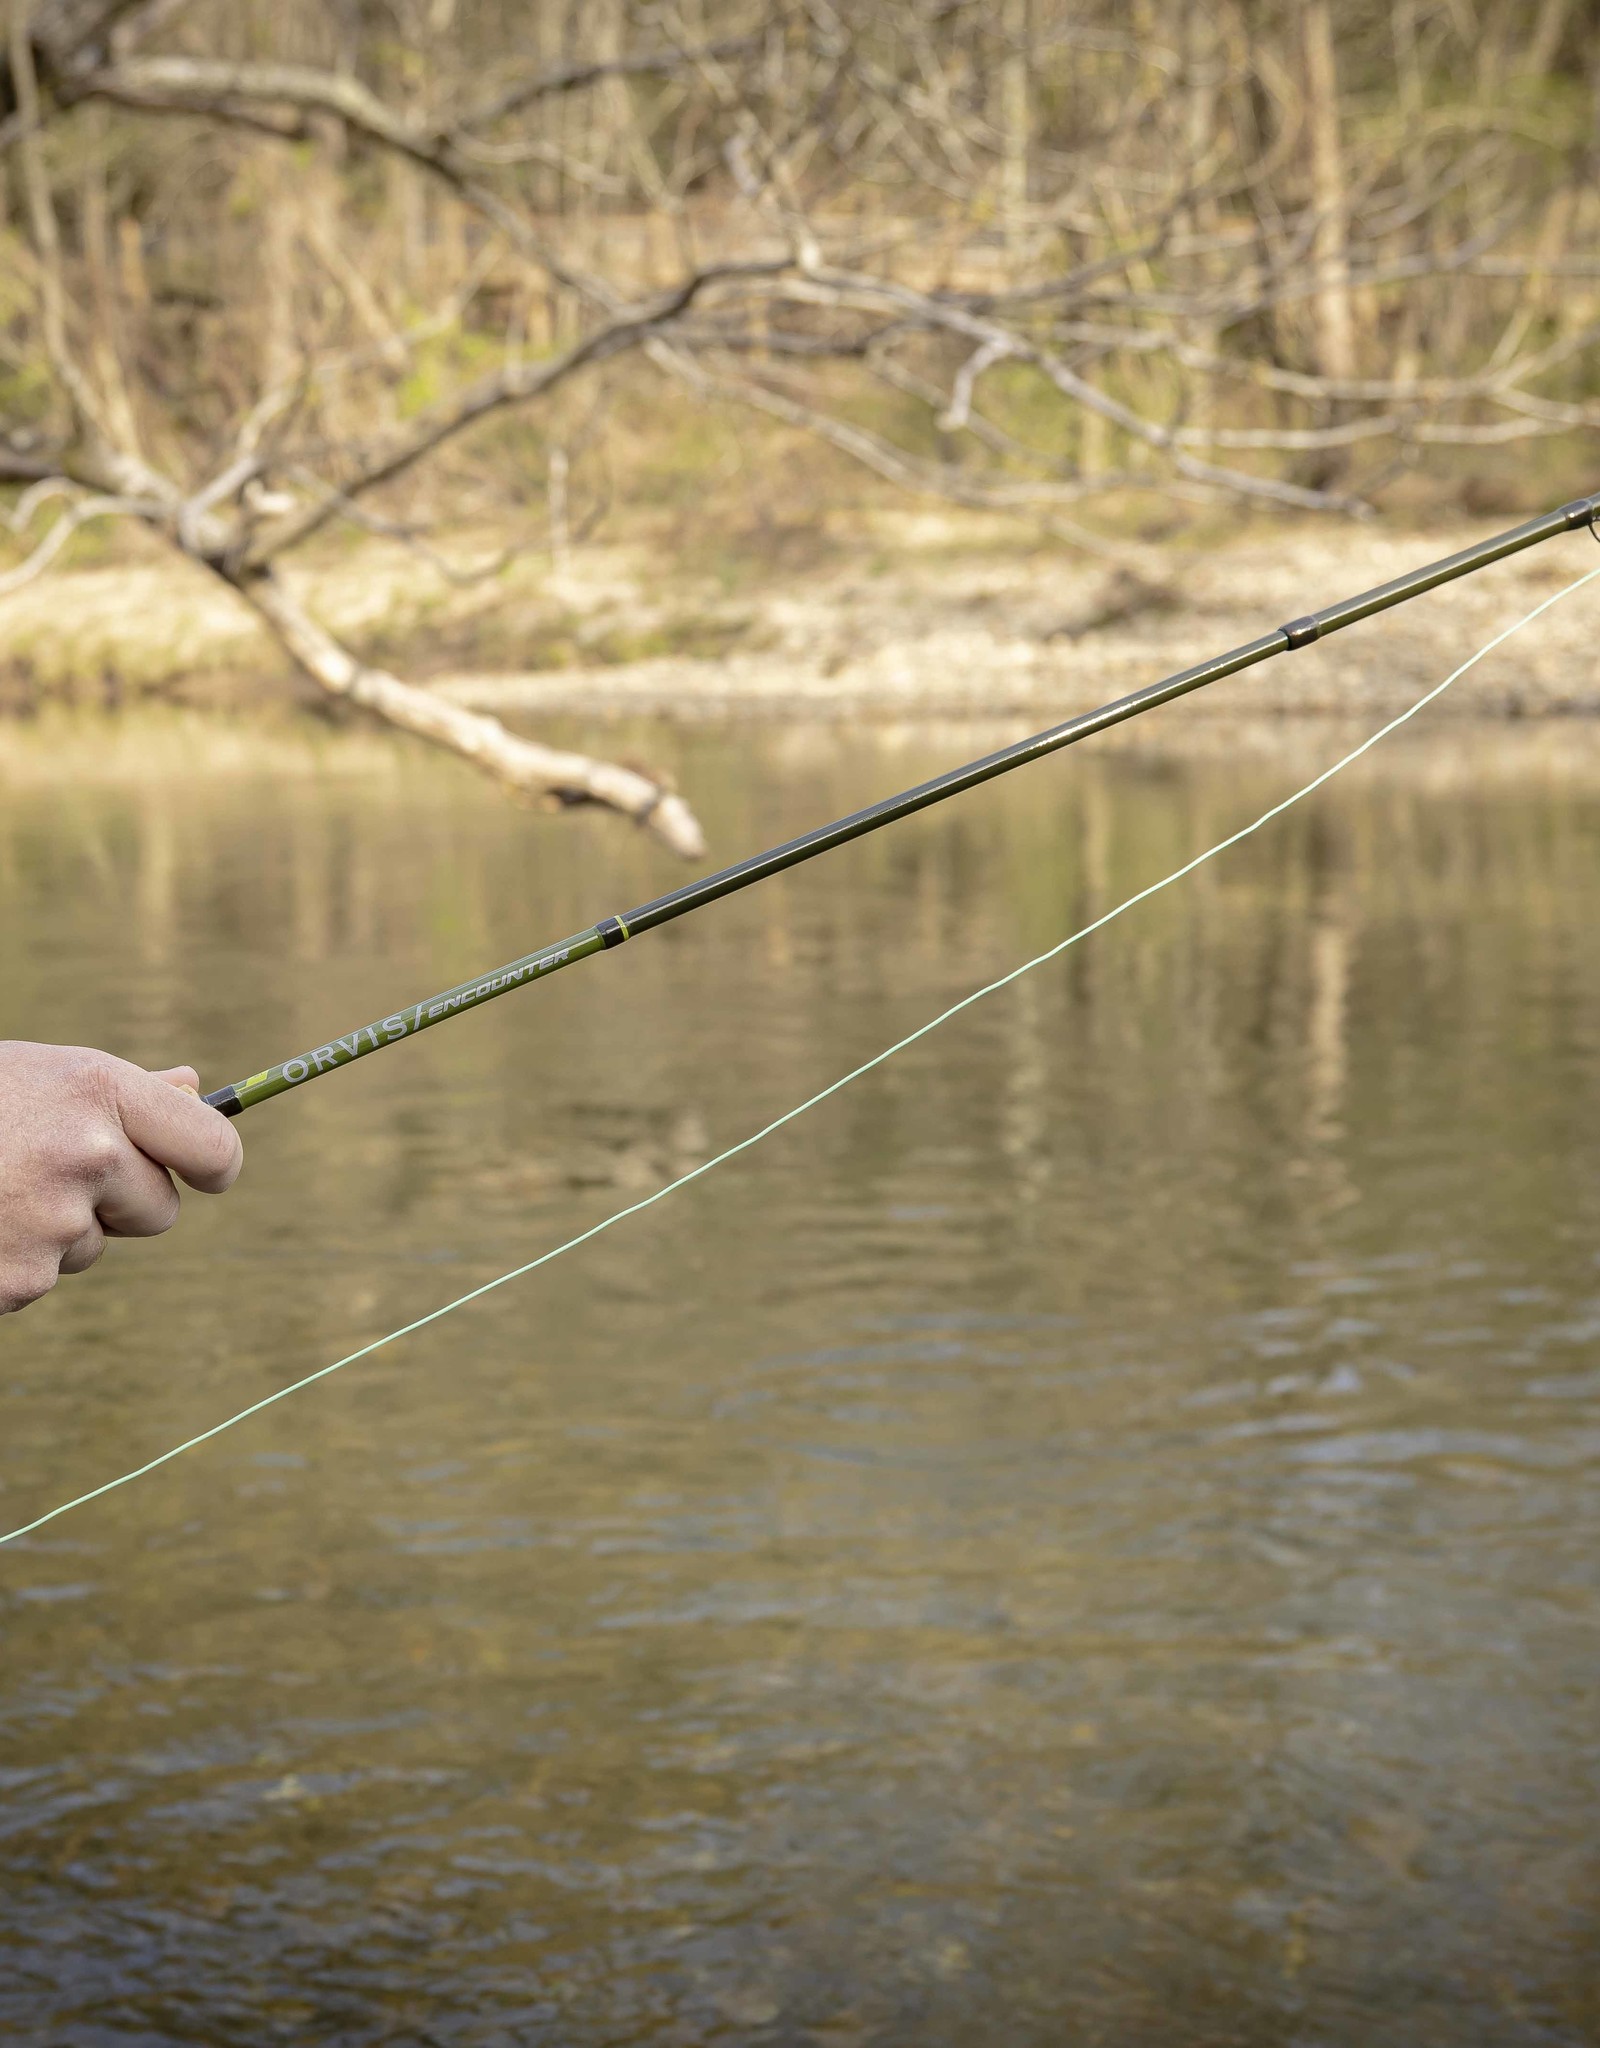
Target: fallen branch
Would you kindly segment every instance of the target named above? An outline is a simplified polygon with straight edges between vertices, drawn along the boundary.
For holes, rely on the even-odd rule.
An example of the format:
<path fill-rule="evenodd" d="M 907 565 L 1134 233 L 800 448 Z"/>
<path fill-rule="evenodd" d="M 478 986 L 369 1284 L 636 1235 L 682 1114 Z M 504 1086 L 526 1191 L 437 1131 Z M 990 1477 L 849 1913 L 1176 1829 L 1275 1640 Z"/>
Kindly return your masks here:
<path fill-rule="evenodd" d="M 459 708 L 380 669 L 365 666 L 305 612 L 277 575 L 265 574 L 230 581 L 310 679 L 331 696 L 371 712 L 388 723 L 458 754 L 519 792 L 546 794 L 563 803 L 595 803 L 617 811 L 646 826 L 681 858 L 701 858 L 707 849 L 702 830 L 691 809 L 679 795 L 635 770 L 570 751 L 553 749 L 510 733 L 496 719 Z"/>
<path fill-rule="evenodd" d="M 618 764 L 519 738 L 491 717 L 465 711 L 380 669 L 367 667 L 306 611 L 275 573 L 240 569 L 229 554 L 230 533 L 211 508 L 220 494 L 216 483 L 187 499 L 143 463 L 102 447 L 62 459 L 55 473 L 64 485 L 103 493 L 65 516 L 42 545 L 54 553 L 84 517 L 130 513 L 232 589 L 256 614 L 304 674 L 325 693 L 463 758 L 519 793 L 544 795 L 563 804 L 591 803 L 616 811 L 648 829 L 681 858 L 700 859 L 706 852 L 705 836 L 689 804 L 659 780 Z M 138 500 L 112 493 L 131 471 L 149 486 Z M 31 560 L 13 575 L 26 582 L 36 570 Z"/>

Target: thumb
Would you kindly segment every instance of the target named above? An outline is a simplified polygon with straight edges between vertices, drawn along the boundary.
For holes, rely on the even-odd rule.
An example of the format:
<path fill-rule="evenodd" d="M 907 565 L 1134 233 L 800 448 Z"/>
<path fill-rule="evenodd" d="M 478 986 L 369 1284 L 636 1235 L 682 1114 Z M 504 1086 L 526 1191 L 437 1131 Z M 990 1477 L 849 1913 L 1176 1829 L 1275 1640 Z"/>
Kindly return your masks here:
<path fill-rule="evenodd" d="M 158 1080 L 164 1081 L 183 1092 L 198 1096 L 198 1072 L 191 1067 L 186 1065 L 164 1070 L 155 1070 L 152 1077 Z"/>

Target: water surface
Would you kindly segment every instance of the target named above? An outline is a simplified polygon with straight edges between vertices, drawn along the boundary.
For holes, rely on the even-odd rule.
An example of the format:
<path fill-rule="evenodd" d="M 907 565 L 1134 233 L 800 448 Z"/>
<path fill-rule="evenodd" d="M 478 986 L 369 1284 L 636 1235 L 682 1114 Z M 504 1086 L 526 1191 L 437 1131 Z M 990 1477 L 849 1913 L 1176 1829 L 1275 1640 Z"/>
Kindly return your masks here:
<path fill-rule="evenodd" d="M 1432 776 L 1421 754 L 1353 775 L 1266 835 L 949 1027 L 764 1147 L 576 1253 L 0 1557 L 0 2037 L 42 2044 L 519 2043 L 1581 2043 L 1599 2035 L 1600 1177 L 1600 781 L 1538 772 Z M 1336 746 L 1296 761 L 1092 753 L 1025 773 L 252 1114 L 240 1188 L 0 1327 L 0 1521 L 15 1523 L 512 1265 L 685 1169 L 1268 805 Z M 320 770 L 14 788 L 0 811 L 0 1028 L 236 1076 L 654 893 L 676 877 L 636 832 L 515 809 L 445 763 L 343 773 L 336 747 Z M 967 739 L 865 744 L 781 733 L 683 739 L 677 767 L 729 858 L 959 758 Z"/>

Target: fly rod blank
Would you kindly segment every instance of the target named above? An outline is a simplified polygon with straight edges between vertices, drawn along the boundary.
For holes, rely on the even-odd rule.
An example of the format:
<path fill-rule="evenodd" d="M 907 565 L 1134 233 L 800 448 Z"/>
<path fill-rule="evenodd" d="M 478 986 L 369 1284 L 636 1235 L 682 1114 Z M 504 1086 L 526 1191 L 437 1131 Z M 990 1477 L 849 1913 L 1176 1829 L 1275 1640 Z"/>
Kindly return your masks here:
<path fill-rule="evenodd" d="M 1365 592 L 1309 613 L 1246 644 L 946 773 L 665 894 L 623 914 L 608 916 L 573 937 L 404 1008 L 208 1095 L 204 1099 L 228 1117 L 469 1010 L 785 870 L 1240 671 L 1316 640 L 1556 536 L 1594 525 L 1600 513 L 1600 494 L 1587 496 Z"/>

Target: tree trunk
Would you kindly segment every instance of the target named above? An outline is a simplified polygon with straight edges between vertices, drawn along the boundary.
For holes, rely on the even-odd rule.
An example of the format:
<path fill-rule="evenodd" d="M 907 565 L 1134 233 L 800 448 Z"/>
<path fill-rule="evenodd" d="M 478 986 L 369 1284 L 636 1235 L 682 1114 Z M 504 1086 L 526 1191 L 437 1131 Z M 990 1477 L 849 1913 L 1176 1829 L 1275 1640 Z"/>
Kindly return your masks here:
<path fill-rule="evenodd" d="M 1030 191 L 1031 105 L 1030 76 L 1031 0 L 1002 0 L 1001 25 L 1003 44 L 999 83 L 1001 127 L 1003 137 L 1002 186 L 1002 214 L 1008 247 L 1014 258 L 1020 254 L 1026 241 L 1026 217 Z"/>
<path fill-rule="evenodd" d="M 1216 147 L 1219 91 L 1226 63 L 1221 5 L 1190 8 L 1184 24 L 1184 92 L 1183 115 L 1185 161 L 1181 172 L 1187 184 L 1197 186 L 1203 182 Z M 1199 237 L 1215 226 L 1216 203 L 1196 197 L 1184 206 L 1174 225 Z M 1189 408 L 1189 423 L 1200 428 L 1213 424 L 1212 390 L 1208 379 L 1196 378 Z M 1203 320 L 1194 323 L 1189 332 L 1194 345 L 1210 354 L 1217 351 L 1218 331 L 1215 323 Z"/>
<path fill-rule="evenodd" d="M 1347 179 L 1340 131 L 1337 75 L 1330 0 L 1303 0 L 1304 67 L 1310 152 L 1311 198 L 1315 221 L 1312 252 L 1316 281 L 1313 309 L 1317 369 L 1327 378 L 1347 380 L 1356 374 L 1355 320 L 1349 276 Z"/>
<path fill-rule="evenodd" d="M 1570 12 L 1570 0 L 1543 0 L 1529 45 L 1524 55 L 1520 68 L 1531 76 L 1541 76 L 1549 72 L 1559 51 Z"/>

